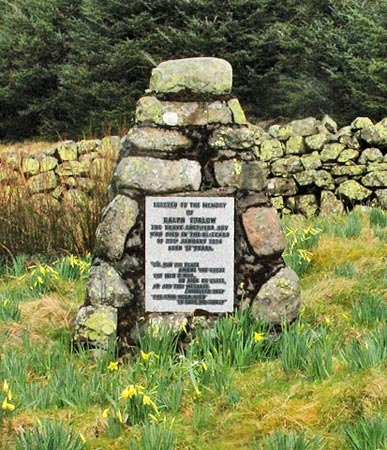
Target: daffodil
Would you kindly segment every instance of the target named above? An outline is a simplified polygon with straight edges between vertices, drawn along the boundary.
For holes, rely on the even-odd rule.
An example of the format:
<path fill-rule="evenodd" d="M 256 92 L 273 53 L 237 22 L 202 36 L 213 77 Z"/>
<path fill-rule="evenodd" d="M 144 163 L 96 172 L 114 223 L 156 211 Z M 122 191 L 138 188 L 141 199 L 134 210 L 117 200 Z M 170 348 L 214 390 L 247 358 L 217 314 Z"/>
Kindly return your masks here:
<path fill-rule="evenodd" d="M 109 415 L 109 408 L 106 408 L 102 413 L 102 417 L 105 419 L 107 419 Z"/>
<path fill-rule="evenodd" d="M 108 370 L 113 371 L 118 371 L 118 362 L 112 362 L 114 361 L 110 362 L 108 366 Z"/>
<path fill-rule="evenodd" d="M 158 411 L 157 405 L 151 400 L 151 399 L 148 395 L 144 395 L 143 398 L 143 405 L 150 405 L 157 413 Z"/>
<path fill-rule="evenodd" d="M 134 385 L 130 385 L 130 386 L 122 391 L 121 396 L 123 398 L 131 398 L 137 395 L 137 391 Z"/>
<path fill-rule="evenodd" d="M 325 317 L 325 321 L 326 325 L 330 325 L 331 321 L 329 318 L 330 317 Z"/>
<path fill-rule="evenodd" d="M 254 342 L 258 342 L 263 340 L 264 338 L 264 333 L 262 333 L 254 332 L 254 337 L 253 335 L 254 341 Z"/>
<path fill-rule="evenodd" d="M 3 383 L 3 391 L 7 393 L 9 392 L 9 386 L 6 380 L 4 380 Z"/>
<path fill-rule="evenodd" d="M 15 405 L 12 404 L 8 402 L 8 398 L 6 397 L 2 403 L 1 408 L 1 409 L 5 410 L 12 411 L 15 409 Z"/>
<path fill-rule="evenodd" d="M 146 361 L 148 360 L 153 356 L 158 359 L 159 359 L 159 355 L 152 351 L 148 353 L 145 353 L 141 350 L 140 354 L 142 359 Z"/>

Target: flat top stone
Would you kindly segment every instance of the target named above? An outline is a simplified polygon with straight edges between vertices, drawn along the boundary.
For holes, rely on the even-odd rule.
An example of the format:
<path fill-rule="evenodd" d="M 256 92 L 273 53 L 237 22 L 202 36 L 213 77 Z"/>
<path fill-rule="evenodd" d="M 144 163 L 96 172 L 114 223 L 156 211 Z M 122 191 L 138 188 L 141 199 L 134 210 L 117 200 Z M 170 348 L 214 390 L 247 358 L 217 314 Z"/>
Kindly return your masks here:
<path fill-rule="evenodd" d="M 196 94 L 219 95 L 230 94 L 232 87 L 232 67 L 226 60 L 212 57 L 197 57 L 166 61 L 158 65 L 152 72 L 150 83 L 150 90 L 153 92 L 166 94 L 184 92 L 188 92 Z"/>

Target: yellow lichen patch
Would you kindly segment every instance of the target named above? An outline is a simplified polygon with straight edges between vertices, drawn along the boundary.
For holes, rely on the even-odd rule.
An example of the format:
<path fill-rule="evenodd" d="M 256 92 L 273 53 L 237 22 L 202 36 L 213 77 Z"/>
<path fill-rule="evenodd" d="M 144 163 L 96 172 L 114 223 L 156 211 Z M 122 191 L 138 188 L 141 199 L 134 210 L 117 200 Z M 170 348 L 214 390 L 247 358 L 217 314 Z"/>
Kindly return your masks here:
<path fill-rule="evenodd" d="M 31 141 L 24 141 L 19 143 L 11 144 L 0 144 L 0 152 L 9 152 L 18 153 L 22 151 L 22 150 L 26 150 L 31 153 L 34 153 L 42 151 L 48 148 L 53 148 L 56 144 L 52 142 L 44 141 L 37 141 L 39 142 Z"/>

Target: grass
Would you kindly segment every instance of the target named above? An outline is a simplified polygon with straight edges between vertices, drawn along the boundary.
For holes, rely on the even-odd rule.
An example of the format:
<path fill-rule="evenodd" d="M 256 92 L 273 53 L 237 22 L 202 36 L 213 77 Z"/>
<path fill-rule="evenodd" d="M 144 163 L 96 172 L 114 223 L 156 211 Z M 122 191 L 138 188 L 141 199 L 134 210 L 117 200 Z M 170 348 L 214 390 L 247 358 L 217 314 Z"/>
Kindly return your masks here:
<path fill-rule="evenodd" d="M 67 449 L 203 450 L 278 449 L 366 449 L 385 448 L 386 432 L 382 417 L 386 402 L 387 383 L 385 374 L 386 346 L 386 243 L 372 232 L 374 226 L 368 214 L 358 214 L 362 229 L 359 236 L 341 237 L 336 232 L 339 226 L 347 226 L 347 219 L 287 219 L 287 226 L 296 231 L 288 236 L 290 253 L 294 235 L 308 237 L 310 228 L 321 230 L 311 246 L 310 239 L 298 239 L 296 251 L 307 250 L 309 260 L 301 276 L 303 309 L 299 319 L 280 334 L 266 324 L 255 322 L 248 311 L 224 318 L 210 331 L 198 327 L 181 346 L 178 337 L 185 334 L 184 328 L 176 332 L 162 328 L 152 327 L 131 354 L 119 358 L 115 346 L 101 353 L 85 349 L 74 349 L 71 344 L 71 332 L 76 312 L 82 302 L 90 259 L 70 256 L 30 257 L 21 255 L 0 266 L 0 450 Z"/>

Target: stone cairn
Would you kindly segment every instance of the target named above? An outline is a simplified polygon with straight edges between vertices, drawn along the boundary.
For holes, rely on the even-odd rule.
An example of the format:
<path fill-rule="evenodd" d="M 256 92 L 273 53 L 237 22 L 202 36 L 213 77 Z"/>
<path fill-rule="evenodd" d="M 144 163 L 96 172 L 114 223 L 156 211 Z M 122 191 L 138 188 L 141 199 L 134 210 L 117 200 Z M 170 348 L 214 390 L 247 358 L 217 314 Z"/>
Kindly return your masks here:
<path fill-rule="evenodd" d="M 189 327 L 198 323 L 207 325 L 223 314 L 210 314 L 200 310 L 193 313 L 147 313 L 145 309 L 144 212 L 145 196 L 152 195 L 231 197 L 235 198 L 235 309 L 251 307 L 255 317 L 264 319 L 277 326 L 285 320 L 294 320 L 300 310 L 300 294 L 298 276 L 284 265 L 281 255 L 285 248 L 285 239 L 277 213 L 266 196 L 265 170 L 257 155 L 252 150 L 260 134 L 260 129 L 248 124 L 238 100 L 231 97 L 232 79 L 232 67 L 227 61 L 215 58 L 191 58 L 164 62 L 152 71 L 149 91 L 137 102 L 136 123 L 125 138 L 110 188 L 113 199 L 103 212 L 102 220 L 97 230 L 93 262 L 87 286 L 87 297 L 77 316 L 75 327 L 75 341 L 103 346 L 118 337 L 121 344 L 134 344 L 140 329 L 152 323 Z"/>

